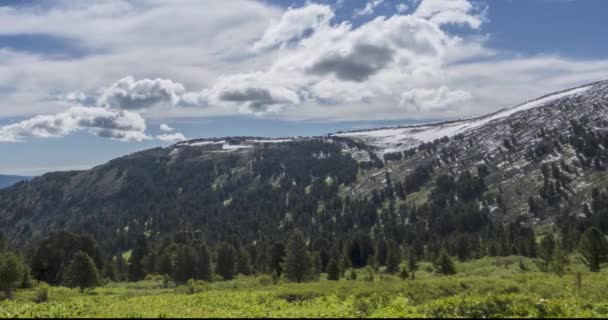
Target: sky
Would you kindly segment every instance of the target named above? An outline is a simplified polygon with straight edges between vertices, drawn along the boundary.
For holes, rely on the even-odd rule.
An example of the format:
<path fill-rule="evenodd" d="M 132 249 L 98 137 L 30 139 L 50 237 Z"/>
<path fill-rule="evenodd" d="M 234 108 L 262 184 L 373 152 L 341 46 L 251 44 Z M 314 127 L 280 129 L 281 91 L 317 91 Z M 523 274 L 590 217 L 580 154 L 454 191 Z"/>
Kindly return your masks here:
<path fill-rule="evenodd" d="M 132 152 L 171 144 L 186 139 L 230 136 L 258 136 L 281 137 L 320 135 L 336 131 L 467 118 L 486 114 L 548 93 L 608 78 L 608 42 L 604 41 L 608 23 L 603 15 L 608 11 L 608 0 L 228 0 L 0 0 L 0 174 L 36 175 L 51 171 L 87 169 Z"/>

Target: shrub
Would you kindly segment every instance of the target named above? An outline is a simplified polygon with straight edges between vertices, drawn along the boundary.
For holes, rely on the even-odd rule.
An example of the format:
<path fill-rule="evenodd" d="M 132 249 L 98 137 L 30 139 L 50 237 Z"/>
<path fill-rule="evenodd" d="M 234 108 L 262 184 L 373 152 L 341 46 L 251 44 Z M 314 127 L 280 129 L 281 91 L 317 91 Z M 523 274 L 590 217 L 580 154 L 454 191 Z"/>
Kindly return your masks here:
<path fill-rule="evenodd" d="M 259 277 L 258 281 L 260 285 L 265 286 L 269 286 L 273 284 L 274 282 L 273 280 L 270 276 L 264 275 L 260 277 Z"/>
<path fill-rule="evenodd" d="M 49 290 L 48 286 L 44 285 L 37 290 L 35 300 L 33 300 L 37 303 L 41 303 L 46 302 L 49 300 Z"/>
<path fill-rule="evenodd" d="M 348 277 L 348 280 L 357 280 L 357 274 L 355 270 L 353 268 L 350 273 Z"/>

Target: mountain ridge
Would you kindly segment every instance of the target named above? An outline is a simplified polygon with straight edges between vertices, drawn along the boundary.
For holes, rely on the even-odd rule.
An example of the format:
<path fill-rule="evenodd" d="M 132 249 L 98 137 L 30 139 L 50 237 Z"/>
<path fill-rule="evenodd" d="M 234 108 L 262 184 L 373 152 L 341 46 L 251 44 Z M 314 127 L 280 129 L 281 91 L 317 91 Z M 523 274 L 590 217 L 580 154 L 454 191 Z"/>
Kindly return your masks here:
<path fill-rule="evenodd" d="M 466 201 L 475 203 L 474 213 L 499 224 L 517 222 L 527 226 L 559 223 L 560 216 L 575 217 L 585 214 L 584 204 L 592 202 L 593 189 L 607 187 L 608 147 L 608 82 L 603 81 L 550 94 L 482 117 L 440 124 L 360 131 L 311 137 L 268 138 L 260 137 L 231 137 L 188 140 L 167 147 L 145 150 L 115 159 L 89 170 L 51 173 L 0 191 L 0 228 L 15 244 L 23 244 L 28 239 L 43 237 L 54 230 L 67 230 L 90 233 L 98 239 L 108 239 L 104 245 L 110 248 L 130 248 L 138 232 L 157 235 L 187 230 L 199 230 L 212 242 L 221 241 L 228 234 L 237 234 L 245 241 L 267 241 L 283 237 L 291 227 L 297 226 L 311 236 L 337 237 L 355 230 L 374 233 L 387 232 L 386 209 L 397 215 L 394 228 L 413 234 L 433 232 L 433 225 L 443 225 L 445 219 L 461 219 L 456 211 L 437 212 L 412 222 L 412 212 L 433 212 L 436 195 L 447 179 L 468 182 L 472 191 L 463 193 Z M 384 131 L 391 142 L 368 135 Z M 452 202 L 462 201 L 452 193 Z"/>

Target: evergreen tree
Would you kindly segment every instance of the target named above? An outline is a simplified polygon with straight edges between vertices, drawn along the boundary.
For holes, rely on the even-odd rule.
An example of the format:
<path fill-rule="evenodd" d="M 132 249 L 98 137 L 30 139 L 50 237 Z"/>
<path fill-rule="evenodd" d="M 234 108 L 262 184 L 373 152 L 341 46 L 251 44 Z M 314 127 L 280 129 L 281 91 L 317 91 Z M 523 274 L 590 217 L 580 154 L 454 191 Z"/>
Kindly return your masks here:
<path fill-rule="evenodd" d="M 392 274 L 399 272 L 399 266 L 401 262 L 401 253 L 399 248 L 397 244 L 393 241 L 391 241 L 387 246 L 386 272 Z"/>
<path fill-rule="evenodd" d="M 250 260 L 248 252 L 243 248 L 241 248 L 238 253 L 237 268 L 237 273 L 245 275 L 249 275 L 252 273 Z"/>
<path fill-rule="evenodd" d="M 118 281 L 125 281 L 127 280 L 128 266 L 122 254 L 118 254 L 116 257 L 116 264 L 118 279 Z"/>
<path fill-rule="evenodd" d="M 186 283 L 190 279 L 195 278 L 196 274 L 197 261 L 193 250 L 190 246 L 186 245 L 182 245 L 177 250 L 175 258 L 175 262 L 173 270 L 173 279 L 176 283 L 181 284 Z"/>
<path fill-rule="evenodd" d="M 553 255 L 556 245 L 555 239 L 553 234 L 547 234 L 541 241 L 539 246 L 537 255 L 538 255 L 539 260 L 537 263 L 540 270 L 544 272 L 549 272 L 549 265 L 553 257 Z"/>
<path fill-rule="evenodd" d="M 412 272 L 414 272 L 418 270 L 418 267 L 416 259 L 413 253 L 411 251 L 408 256 L 408 269 Z"/>
<path fill-rule="evenodd" d="M 197 251 L 198 251 L 197 261 L 196 275 L 198 279 L 210 282 L 212 279 L 212 275 L 211 256 L 208 248 L 206 244 L 203 244 L 198 247 Z"/>
<path fill-rule="evenodd" d="M 312 260 L 306 246 L 306 242 L 302 233 L 298 229 L 292 233 L 292 234 L 287 243 L 286 249 L 285 266 L 285 276 L 290 281 L 300 283 L 309 278 L 312 272 Z"/>
<path fill-rule="evenodd" d="M 602 232 L 598 228 L 592 227 L 585 231 L 579 243 L 578 250 L 582 257 L 584 264 L 589 268 L 591 272 L 600 272 L 600 263 L 605 262 L 608 256 L 608 242 Z"/>
<path fill-rule="evenodd" d="M 139 281 L 144 279 L 145 277 L 144 260 L 149 253 L 149 247 L 148 242 L 146 236 L 142 234 L 138 239 L 135 247 L 133 250 L 129 259 L 128 270 L 128 281 Z"/>
<path fill-rule="evenodd" d="M 66 270 L 66 285 L 71 288 L 79 288 L 82 294 L 86 288 L 93 288 L 101 284 L 101 282 L 98 270 L 93 261 L 85 252 L 80 251 L 75 254 L 73 259 Z"/>
<path fill-rule="evenodd" d="M 224 280 L 232 280 L 236 272 L 237 264 L 237 252 L 235 248 L 230 244 L 225 242 L 219 245 L 217 250 L 216 273 L 223 277 Z"/>
<path fill-rule="evenodd" d="M 561 277 L 565 273 L 566 269 L 566 265 L 570 262 L 564 250 L 558 246 L 553 250 L 553 255 L 551 261 L 549 265 L 549 270 L 554 273 Z"/>
<path fill-rule="evenodd" d="M 285 246 L 280 242 L 276 242 L 272 247 L 271 251 L 271 255 L 270 266 L 272 271 L 276 272 L 279 277 L 283 274 L 283 267 L 282 267 L 285 256 Z"/>
<path fill-rule="evenodd" d="M 443 249 L 438 258 L 434 261 L 433 265 L 436 271 L 436 272 L 440 273 L 444 275 L 452 275 L 456 273 L 456 270 L 453 262 L 451 258 L 444 249 Z"/>
<path fill-rule="evenodd" d="M 101 274 L 104 279 L 108 279 L 111 281 L 115 281 L 113 282 L 119 281 L 118 271 L 115 262 L 111 259 L 107 261 L 104 264 Z"/>
<path fill-rule="evenodd" d="M 409 278 L 409 273 L 405 267 L 402 267 L 399 275 L 401 279 L 403 279 L 404 280 Z"/>
<path fill-rule="evenodd" d="M 336 281 L 340 279 L 340 269 L 338 263 L 335 259 L 331 259 L 328 264 L 327 266 L 328 280 Z"/>
<path fill-rule="evenodd" d="M 158 262 L 157 271 L 162 275 L 172 275 L 173 273 L 173 262 L 170 255 L 170 254 L 166 253 L 166 252 L 161 255 L 159 260 Z"/>
<path fill-rule="evenodd" d="M 0 234 L 0 253 L 4 252 L 6 249 L 6 241 L 3 233 L 1 231 Z"/>
<path fill-rule="evenodd" d="M 20 257 L 13 253 L 9 252 L 0 253 L 0 290 L 4 291 L 7 298 L 10 298 L 12 292 L 16 287 L 20 285 L 26 271 L 25 267 Z"/>

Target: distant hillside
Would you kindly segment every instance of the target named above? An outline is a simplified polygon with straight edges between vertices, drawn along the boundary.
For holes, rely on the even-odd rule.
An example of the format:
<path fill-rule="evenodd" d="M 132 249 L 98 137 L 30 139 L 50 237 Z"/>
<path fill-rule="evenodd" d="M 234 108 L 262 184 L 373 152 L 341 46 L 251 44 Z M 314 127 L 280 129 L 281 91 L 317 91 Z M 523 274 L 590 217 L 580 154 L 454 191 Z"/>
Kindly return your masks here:
<path fill-rule="evenodd" d="M 444 247 L 454 256 L 459 250 L 472 256 L 520 254 L 534 256 L 535 230 L 558 230 L 570 251 L 586 227 L 595 226 L 608 231 L 608 135 L 608 80 L 555 93 L 475 119 L 405 127 L 397 127 L 332 134 L 320 137 L 287 137 L 280 139 L 237 137 L 185 141 L 165 148 L 150 149 L 113 160 L 90 170 L 50 173 L 0 191 L 0 229 L 14 245 L 24 245 L 58 230 L 65 230 L 92 235 L 108 253 L 132 249 L 142 233 L 154 244 L 168 236 L 200 238 L 212 245 L 227 240 L 252 245 L 262 252 L 268 251 L 276 241 L 284 241 L 296 227 L 313 243 L 317 240 L 338 244 L 340 251 L 350 244 L 373 249 L 370 239 L 389 239 L 430 258 Z M 366 263 L 354 261 L 353 266 L 362 267 Z"/>
<path fill-rule="evenodd" d="M 1 175 L 0 176 L 0 189 L 9 187 L 19 182 L 24 181 L 31 179 L 30 177 L 17 176 Z"/>

